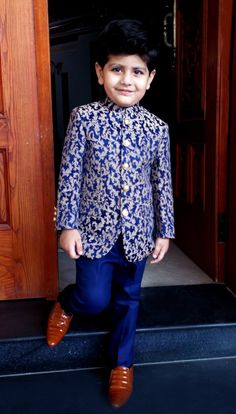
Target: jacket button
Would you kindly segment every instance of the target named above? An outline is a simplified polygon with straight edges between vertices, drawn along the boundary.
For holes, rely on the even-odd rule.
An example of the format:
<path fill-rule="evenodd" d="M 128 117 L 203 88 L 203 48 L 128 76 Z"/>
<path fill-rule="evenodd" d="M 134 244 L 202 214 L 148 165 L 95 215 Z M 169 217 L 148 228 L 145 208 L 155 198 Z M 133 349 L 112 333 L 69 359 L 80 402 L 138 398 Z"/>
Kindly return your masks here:
<path fill-rule="evenodd" d="M 128 217 L 129 213 L 127 209 L 123 209 L 122 211 L 122 215 L 125 217 Z"/>
<path fill-rule="evenodd" d="M 130 140 L 126 139 L 123 141 L 123 145 L 127 147 L 130 145 Z"/>
<path fill-rule="evenodd" d="M 126 118 L 125 120 L 124 118 L 124 124 L 128 126 L 129 124 L 130 126 L 130 120 Z"/>
<path fill-rule="evenodd" d="M 129 166 L 129 164 L 128 163 L 124 163 L 123 162 L 122 167 L 124 170 L 128 170 Z"/>
<path fill-rule="evenodd" d="M 123 191 L 127 192 L 129 189 L 129 185 L 128 184 L 124 184 L 123 187 Z"/>

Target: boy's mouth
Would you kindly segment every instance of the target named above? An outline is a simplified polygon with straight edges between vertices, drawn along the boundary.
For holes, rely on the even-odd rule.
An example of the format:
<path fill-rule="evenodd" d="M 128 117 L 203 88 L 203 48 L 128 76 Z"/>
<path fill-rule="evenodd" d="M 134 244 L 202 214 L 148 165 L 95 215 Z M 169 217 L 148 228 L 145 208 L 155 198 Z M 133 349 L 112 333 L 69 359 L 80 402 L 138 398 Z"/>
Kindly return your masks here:
<path fill-rule="evenodd" d="M 133 91 L 124 89 L 117 89 L 117 92 L 124 95 L 131 95 L 129 94 L 133 93 Z"/>

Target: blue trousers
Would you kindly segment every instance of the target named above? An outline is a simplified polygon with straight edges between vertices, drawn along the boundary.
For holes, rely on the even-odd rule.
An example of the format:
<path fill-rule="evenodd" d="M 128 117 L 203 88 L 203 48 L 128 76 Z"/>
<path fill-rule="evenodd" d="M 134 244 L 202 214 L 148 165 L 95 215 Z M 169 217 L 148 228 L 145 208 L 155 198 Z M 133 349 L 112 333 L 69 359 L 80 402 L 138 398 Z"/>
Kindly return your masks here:
<path fill-rule="evenodd" d="M 140 297 L 141 283 L 147 258 L 136 262 L 128 262 L 124 254 L 122 238 L 121 235 L 109 253 L 103 257 L 98 259 L 90 259 L 83 256 L 76 260 L 76 284 L 69 286 L 62 291 L 59 296 L 59 300 L 63 309 L 70 314 L 83 314 L 90 315 L 97 314 L 105 310 L 106 308 L 111 307 L 112 327 L 109 348 L 109 356 L 111 367 L 122 366 L 130 367 L 133 363 L 134 355 L 134 347 L 136 326 Z"/>

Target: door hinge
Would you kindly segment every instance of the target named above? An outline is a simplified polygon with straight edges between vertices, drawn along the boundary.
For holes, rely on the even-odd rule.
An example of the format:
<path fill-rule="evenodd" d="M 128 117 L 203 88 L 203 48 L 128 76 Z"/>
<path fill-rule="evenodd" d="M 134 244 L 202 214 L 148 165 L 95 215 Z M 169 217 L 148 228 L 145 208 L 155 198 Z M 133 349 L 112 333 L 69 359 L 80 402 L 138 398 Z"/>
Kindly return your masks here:
<path fill-rule="evenodd" d="M 227 236 L 227 217 L 226 212 L 223 212 L 218 214 L 218 241 L 221 242 L 226 242 Z"/>

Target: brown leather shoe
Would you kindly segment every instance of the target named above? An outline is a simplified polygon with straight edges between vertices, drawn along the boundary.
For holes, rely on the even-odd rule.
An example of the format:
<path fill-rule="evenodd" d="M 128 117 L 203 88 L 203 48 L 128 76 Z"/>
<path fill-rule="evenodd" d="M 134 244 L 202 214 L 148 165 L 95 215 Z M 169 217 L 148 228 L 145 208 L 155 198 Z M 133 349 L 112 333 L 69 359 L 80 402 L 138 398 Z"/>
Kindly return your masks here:
<path fill-rule="evenodd" d="M 63 338 L 67 332 L 68 330 L 73 316 L 67 315 L 62 308 L 59 302 L 56 302 L 52 309 L 52 310 L 49 316 L 47 330 L 47 342 L 50 347 L 55 347 Z"/>
<path fill-rule="evenodd" d="M 110 402 L 113 407 L 119 408 L 125 404 L 131 396 L 133 389 L 133 367 L 129 368 L 121 366 L 118 366 L 111 371 L 109 386 L 109 398 Z"/>

